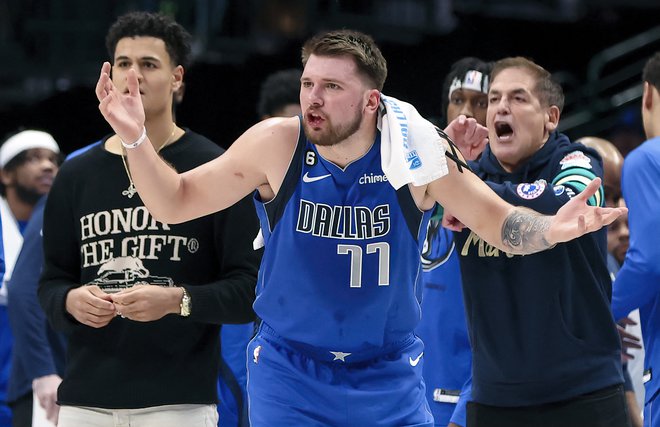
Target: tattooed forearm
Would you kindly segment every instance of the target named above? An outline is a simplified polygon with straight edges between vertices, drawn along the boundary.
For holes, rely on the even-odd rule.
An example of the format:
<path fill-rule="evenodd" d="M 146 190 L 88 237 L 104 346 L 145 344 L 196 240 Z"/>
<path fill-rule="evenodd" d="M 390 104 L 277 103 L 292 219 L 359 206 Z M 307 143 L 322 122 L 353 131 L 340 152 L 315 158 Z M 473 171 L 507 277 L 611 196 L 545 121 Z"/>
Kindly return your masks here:
<path fill-rule="evenodd" d="M 529 254 L 541 251 L 550 248 L 552 245 L 545 239 L 544 234 L 548 229 L 550 225 L 550 218 L 529 210 L 515 209 L 505 220 L 502 229 L 502 240 L 504 245 L 512 249 L 510 252 L 520 254 Z"/>

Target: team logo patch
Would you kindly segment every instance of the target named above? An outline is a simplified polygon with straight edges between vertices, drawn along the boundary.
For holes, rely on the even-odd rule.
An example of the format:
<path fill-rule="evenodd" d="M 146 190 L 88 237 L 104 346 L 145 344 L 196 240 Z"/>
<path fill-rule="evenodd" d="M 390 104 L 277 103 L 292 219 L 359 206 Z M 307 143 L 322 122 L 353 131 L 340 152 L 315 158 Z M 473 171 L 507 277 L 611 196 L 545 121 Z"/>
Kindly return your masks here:
<path fill-rule="evenodd" d="M 422 166 L 422 162 L 416 150 L 411 150 L 413 151 L 409 151 L 406 155 L 406 159 L 409 164 L 410 162 L 409 169 L 412 170 L 417 169 L 421 167 Z"/>
<path fill-rule="evenodd" d="M 573 151 L 565 156 L 560 162 L 561 170 L 564 170 L 571 167 L 578 167 L 588 169 L 592 169 L 591 163 L 591 159 L 587 156 L 581 151 Z"/>
<path fill-rule="evenodd" d="M 532 183 L 522 183 L 517 186 L 517 194 L 522 198 L 527 200 L 534 199 L 538 197 L 542 194 L 545 189 L 547 184 L 545 180 L 538 180 Z"/>
<path fill-rule="evenodd" d="M 563 194 L 566 190 L 566 189 L 567 188 L 562 185 L 557 185 L 553 187 L 553 188 L 555 196 L 559 196 Z"/>
<path fill-rule="evenodd" d="M 571 188 L 567 187 L 566 188 L 566 194 L 572 199 L 575 195 L 575 193 Z"/>

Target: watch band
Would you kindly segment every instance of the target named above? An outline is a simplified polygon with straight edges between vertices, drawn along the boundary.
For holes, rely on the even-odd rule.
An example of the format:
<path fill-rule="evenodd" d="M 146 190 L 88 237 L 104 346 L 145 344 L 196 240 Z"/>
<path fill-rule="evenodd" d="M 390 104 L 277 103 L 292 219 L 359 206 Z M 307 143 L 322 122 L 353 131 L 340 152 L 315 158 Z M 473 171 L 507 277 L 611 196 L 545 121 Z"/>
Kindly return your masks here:
<path fill-rule="evenodd" d="M 183 293 L 180 305 L 180 316 L 185 317 L 186 317 L 190 316 L 191 310 L 191 299 L 189 294 L 185 288 L 181 287 L 183 291 Z"/>

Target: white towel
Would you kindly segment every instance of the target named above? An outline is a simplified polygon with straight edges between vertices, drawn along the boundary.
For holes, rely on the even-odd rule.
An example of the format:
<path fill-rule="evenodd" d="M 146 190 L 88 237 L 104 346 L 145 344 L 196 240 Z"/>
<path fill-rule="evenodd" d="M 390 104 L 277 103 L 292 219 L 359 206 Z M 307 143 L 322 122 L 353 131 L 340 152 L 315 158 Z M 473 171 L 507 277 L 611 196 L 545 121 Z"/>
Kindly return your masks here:
<path fill-rule="evenodd" d="M 381 132 L 381 161 L 383 171 L 394 188 L 398 189 L 404 185 L 411 183 L 416 186 L 425 185 L 449 173 L 445 153 L 446 148 L 434 125 L 422 117 L 412 105 L 381 93 L 381 101 L 378 127 Z"/>

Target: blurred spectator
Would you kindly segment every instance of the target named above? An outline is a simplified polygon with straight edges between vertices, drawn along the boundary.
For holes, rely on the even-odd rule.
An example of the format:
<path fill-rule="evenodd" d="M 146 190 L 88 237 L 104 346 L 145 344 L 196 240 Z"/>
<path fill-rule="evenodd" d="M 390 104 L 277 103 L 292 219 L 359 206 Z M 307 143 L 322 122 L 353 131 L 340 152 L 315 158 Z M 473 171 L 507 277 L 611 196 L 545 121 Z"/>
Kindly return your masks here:
<path fill-rule="evenodd" d="M 2 218 L 5 270 L 0 291 L 0 399 L 3 403 L 0 407 L 0 426 L 11 426 L 11 415 L 6 405 L 8 401 L 16 419 L 13 425 L 30 425 L 32 408 L 32 379 L 22 375 L 24 361 L 20 357 L 25 349 L 20 344 L 12 356 L 12 328 L 15 334 L 22 334 L 27 329 L 18 329 L 20 322 L 12 314 L 20 312 L 19 306 L 14 310 L 8 309 L 8 283 L 12 278 L 23 243 L 23 235 L 35 207 L 40 198 L 48 192 L 58 171 L 60 160 L 60 149 L 53 137 L 46 132 L 35 130 L 26 130 L 9 137 L 0 148 L 0 165 L 2 177 L 0 207 L 0 213 Z M 22 258 L 38 257 L 42 254 L 39 246 L 29 248 L 30 253 L 25 253 Z M 21 275 L 16 281 L 21 281 L 25 278 Z M 10 325 L 8 315 L 12 315 L 12 321 Z M 15 382 L 22 384 L 18 387 L 14 388 Z M 22 345 L 22 335 L 17 338 Z M 42 321 L 39 329 L 45 329 Z"/>
<path fill-rule="evenodd" d="M 446 427 L 451 421 L 454 425 L 465 426 L 465 405 L 456 406 L 461 392 L 471 373 L 471 352 L 465 317 L 459 261 L 452 231 L 441 227 L 442 208 L 438 206 L 429 226 L 422 254 L 423 275 L 422 316 L 416 332 L 425 344 L 425 362 L 423 368 L 423 375 L 426 386 L 426 393 L 436 426 Z M 477 58 L 465 57 L 454 63 L 444 80 L 441 102 L 446 121 L 450 122 L 462 114 L 476 119 L 478 123 L 485 126 L 486 120 L 488 81 L 491 65 Z M 465 392 L 469 392 L 469 383 L 465 388 Z"/>
<path fill-rule="evenodd" d="M 299 97 L 302 71 L 298 69 L 288 69 L 275 72 L 267 76 L 262 83 L 257 104 L 257 112 L 261 120 L 271 117 L 289 117 L 301 114 L 300 100 Z"/>

